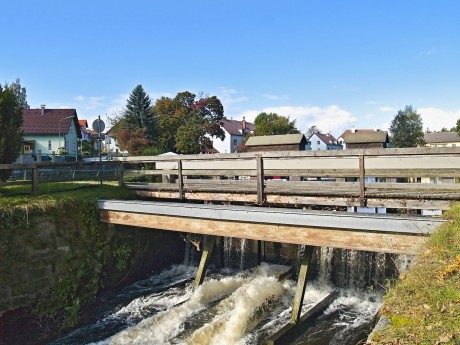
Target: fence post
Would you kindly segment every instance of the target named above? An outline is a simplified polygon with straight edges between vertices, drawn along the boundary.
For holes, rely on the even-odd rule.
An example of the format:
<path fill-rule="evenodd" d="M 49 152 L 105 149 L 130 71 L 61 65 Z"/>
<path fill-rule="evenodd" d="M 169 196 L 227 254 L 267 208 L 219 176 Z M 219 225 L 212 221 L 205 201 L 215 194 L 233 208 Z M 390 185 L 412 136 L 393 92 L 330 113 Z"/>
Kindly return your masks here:
<path fill-rule="evenodd" d="M 183 186 L 184 185 L 183 178 L 182 164 L 182 160 L 179 159 L 178 162 L 178 181 L 179 195 L 179 199 L 182 200 L 184 199 L 184 195 Z"/>
<path fill-rule="evenodd" d="M 123 187 L 124 185 L 124 169 L 123 162 L 120 162 L 118 165 L 118 184 L 119 187 Z"/>
<path fill-rule="evenodd" d="M 364 155 L 360 155 L 359 158 L 359 164 L 360 184 L 360 207 L 365 207 L 366 205 L 365 186 L 365 172 Z"/>
<path fill-rule="evenodd" d="M 37 166 L 35 165 L 32 169 L 32 195 L 38 195 L 39 193 L 39 170 Z"/>
<path fill-rule="evenodd" d="M 258 155 L 256 158 L 257 168 L 257 200 L 259 205 L 263 205 L 265 197 L 264 192 L 264 174 L 263 161 L 262 156 Z"/>

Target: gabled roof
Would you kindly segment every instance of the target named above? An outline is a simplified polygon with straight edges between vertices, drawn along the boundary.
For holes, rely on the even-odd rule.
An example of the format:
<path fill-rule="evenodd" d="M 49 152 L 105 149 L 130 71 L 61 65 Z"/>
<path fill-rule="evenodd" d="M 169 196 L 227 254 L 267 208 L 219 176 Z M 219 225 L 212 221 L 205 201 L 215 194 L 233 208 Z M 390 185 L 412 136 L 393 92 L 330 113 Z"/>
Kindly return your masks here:
<path fill-rule="evenodd" d="M 242 135 L 243 121 L 235 120 L 230 120 L 226 118 L 221 119 L 222 127 L 231 135 L 235 135 L 244 136 L 248 133 Z M 255 127 L 253 123 L 247 122 L 244 120 L 246 124 L 246 130 L 249 132 L 253 132 L 255 131 Z"/>
<path fill-rule="evenodd" d="M 458 133 L 456 132 L 440 132 L 438 133 L 425 133 L 424 135 L 424 139 L 426 143 L 441 143 L 456 142 L 460 142 L 460 137 Z"/>
<path fill-rule="evenodd" d="M 249 146 L 259 146 L 280 145 L 288 145 L 301 144 L 302 140 L 306 141 L 305 136 L 301 133 L 296 134 L 277 135 L 263 136 L 251 136 L 244 145 Z"/>
<path fill-rule="evenodd" d="M 329 133 L 325 134 L 318 132 L 316 132 L 312 134 L 308 140 L 310 140 L 313 135 L 316 135 L 321 141 L 327 145 L 342 145 Z"/>
<path fill-rule="evenodd" d="M 79 123 L 76 110 L 74 109 L 23 109 L 23 121 L 22 132 L 26 135 L 36 135 L 34 134 L 45 135 L 50 134 L 54 135 L 65 134 L 69 132 L 71 121 L 74 121 L 75 128 L 79 129 Z M 81 131 L 77 130 L 78 137 L 81 137 Z M 42 116 L 42 111 L 44 112 Z"/>
<path fill-rule="evenodd" d="M 79 121 L 79 125 L 80 127 L 84 127 L 88 128 L 88 125 L 87 120 L 79 120 L 78 123 Z"/>
<path fill-rule="evenodd" d="M 343 138 L 343 139 L 346 144 L 355 143 L 385 143 L 389 142 L 388 134 L 387 131 L 368 129 L 356 129 L 354 133 L 350 130 L 346 130 L 339 138 Z"/>

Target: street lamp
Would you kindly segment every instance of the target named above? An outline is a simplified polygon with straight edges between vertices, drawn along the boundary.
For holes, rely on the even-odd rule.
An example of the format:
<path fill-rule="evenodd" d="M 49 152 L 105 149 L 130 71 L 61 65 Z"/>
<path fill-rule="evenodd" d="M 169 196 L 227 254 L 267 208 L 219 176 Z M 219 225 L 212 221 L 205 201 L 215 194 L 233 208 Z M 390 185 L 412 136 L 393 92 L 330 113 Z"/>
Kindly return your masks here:
<path fill-rule="evenodd" d="M 58 128 L 59 132 L 59 144 L 58 151 L 61 147 L 61 122 L 65 119 L 72 118 L 76 115 L 72 115 L 67 117 L 60 119 L 62 120 L 59 120 Z"/>

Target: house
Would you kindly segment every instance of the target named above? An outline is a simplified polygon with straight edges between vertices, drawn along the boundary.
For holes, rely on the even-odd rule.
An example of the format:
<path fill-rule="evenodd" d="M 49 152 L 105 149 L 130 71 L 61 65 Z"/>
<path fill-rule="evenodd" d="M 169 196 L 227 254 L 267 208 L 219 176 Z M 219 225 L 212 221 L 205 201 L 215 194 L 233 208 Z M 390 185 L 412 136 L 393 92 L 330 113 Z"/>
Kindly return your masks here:
<path fill-rule="evenodd" d="M 460 135 L 456 132 L 440 132 L 436 133 L 425 133 L 424 138 L 427 147 L 460 147 Z"/>
<path fill-rule="evenodd" d="M 254 133 L 255 128 L 254 124 L 246 121 L 244 116 L 242 121 L 224 118 L 221 122 L 221 126 L 225 133 L 224 141 L 218 138 L 213 138 L 213 149 L 209 152 L 214 153 L 231 153 L 235 152 L 247 135 Z"/>
<path fill-rule="evenodd" d="M 66 153 L 70 155 L 77 155 L 78 151 L 78 138 L 82 138 L 77 113 L 75 109 L 46 109 L 44 104 L 40 109 L 23 109 L 23 127 L 22 125 L 23 140 L 21 150 L 21 154 L 30 154 L 32 157 L 40 151 L 42 156 L 48 156 L 53 154 Z"/>
<path fill-rule="evenodd" d="M 309 137 L 307 141 L 306 150 L 343 150 L 343 147 L 330 133 L 324 134 L 317 131 Z"/>
<path fill-rule="evenodd" d="M 338 138 L 338 142 L 342 144 L 344 149 L 351 149 L 358 148 L 356 149 L 379 148 L 385 148 L 389 147 L 389 139 L 388 132 L 376 128 L 372 129 L 355 129 L 353 126 L 351 130 L 347 130 Z"/>
<path fill-rule="evenodd" d="M 89 129 L 88 125 L 87 120 L 79 120 L 79 123 L 81 135 L 81 141 L 83 141 L 90 142 L 90 138 Z"/>
<path fill-rule="evenodd" d="M 264 136 L 251 136 L 244 145 L 243 144 L 238 151 L 239 152 L 270 151 L 294 151 L 305 150 L 306 145 L 307 141 L 305 137 L 301 132 L 297 134 L 276 135 Z"/>

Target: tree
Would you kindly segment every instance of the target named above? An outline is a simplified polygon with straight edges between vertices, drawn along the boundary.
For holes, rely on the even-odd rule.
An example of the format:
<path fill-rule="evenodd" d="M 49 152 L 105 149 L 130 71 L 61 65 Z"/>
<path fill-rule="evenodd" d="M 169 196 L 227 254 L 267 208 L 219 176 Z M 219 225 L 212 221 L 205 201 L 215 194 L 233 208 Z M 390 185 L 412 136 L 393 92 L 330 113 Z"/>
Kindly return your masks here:
<path fill-rule="evenodd" d="M 16 81 L 10 84 L 9 87 L 12 91 L 16 97 L 18 101 L 20 106 L 24 109 L 30 109 L 30 107 L 27 102 L 27 98 L 26 89 L 20 85 L 20 81 L 19 77 Z"/>
<path fill-rule="evenodd" d="M 20 151 L 22 137 L 21 128 L 23 121 L 23 107 L 20 99 L 17 95 L 14 88 L 13 89 L 6 84 L 3 88 L 0 83 L 0 164 L 7 164 L 15 161 Z M 6 180 L 9 176 L 10 172 L 4 170 L 0 172 L 0 180 Z"/>
<path fill-rule="evenodd" d="M 261 112 L 256 118 L 254 122 L 255 128 L 254 136 L 273 135 L 292 134 L 299 133 L 295 125 L 296 120 L 290 121 L 288 117 L 281 116 L 275 113 L 269 113 Z"/>
<path fill-rule="evenodd" d="M 314 134 L 318 132 L 322 132 L 321 131 L 316 125 L 312 125 L 307 131 L 305 135 L 308 140 L 313 134 Z"/>
<path fill-rule="evenodd" d="M 117 134 L 117 138 L 119 146 L 123 150 L 127 150 L 131 155 L 138 156 L 145 149 L 149 146 L 149 142 L 147 138 L 147 128 L 139 128 L 139 129 L 132 131 L 128 129 L 121 129 Z"/>
<path fill-rule="evenodd" d="M 167 151 L 175 151 L 181 153 L 198 153 L 212 146 L 211 137 L 217 137 L 223 140 L 226 136 L 221 126 L 221 122 L 223 118 L 224 110 L 220 100 L 215 96 L 203 96 L 196 100 L 196 95 L 187 91 L 176 94 L 174 99 L 163 97 L 156 102 L 152 109 L 152 115 L 156 120 L 160 129 L 159 144 L 162 150 Z"/>
<path fill-rule="evenodd" d="M 458 133 L 460 136 L 460 119 L 458 119 L 456 123 L 456 126 L 452 128 L 452 131 L 454 131 Z"/>
<path fill-rule="evenodd" d="M 151 102 L 150 98 L 141 85 L 137 85 L 132 92 L 127 100 L 126 109 L 123 114 L 122 118 L 127 128 L 133 132 L 139 129 L 146 129 L 145 133 L 148 140 L 152 142 L 156 133 L 156 125 L 154 119 L 151 115 Z"/>
<path fill-rule="evenodd" d="M 391 136 L 391 142 L 393 147 L 414 147 L 425 145 L 422 120 L 420 114 L 417 114 L 416 109 L 411 106 L 406 106 L 404 110 L 399 110 L 397 114 L 392 121 L 389 129 Z"/>

